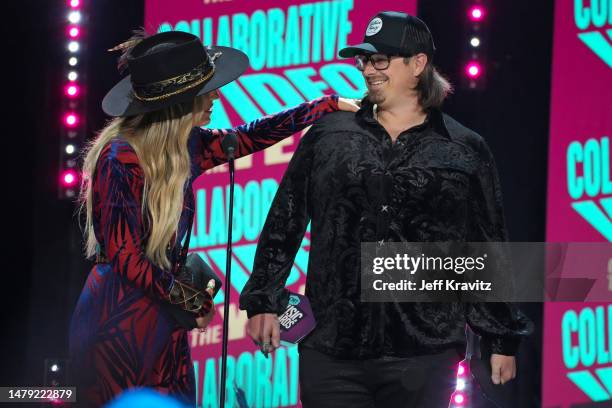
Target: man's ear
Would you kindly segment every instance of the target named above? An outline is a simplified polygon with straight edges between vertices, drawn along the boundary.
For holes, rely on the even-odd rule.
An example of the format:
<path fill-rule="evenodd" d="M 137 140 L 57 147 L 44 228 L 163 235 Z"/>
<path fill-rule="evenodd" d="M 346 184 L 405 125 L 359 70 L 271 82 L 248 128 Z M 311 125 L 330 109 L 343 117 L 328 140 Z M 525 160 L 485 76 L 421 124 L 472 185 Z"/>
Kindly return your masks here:
<path fill-rule="evenodd" d="M 428 59 L 427 55 L 423 53 L 419 53 L 413 57 L 414 67 L 414 75 L 418 77 L 423 71 L 428 61 Z"/>

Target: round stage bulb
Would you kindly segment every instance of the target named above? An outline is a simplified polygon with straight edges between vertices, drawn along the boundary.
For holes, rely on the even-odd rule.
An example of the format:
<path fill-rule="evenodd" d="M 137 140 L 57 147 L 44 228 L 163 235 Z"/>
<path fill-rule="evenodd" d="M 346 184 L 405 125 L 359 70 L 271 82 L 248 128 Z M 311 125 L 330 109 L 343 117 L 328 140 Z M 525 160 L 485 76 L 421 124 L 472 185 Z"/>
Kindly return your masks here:
<path fill-rule="evenodd" d="M 65 124 L 70 127 L 74 127 L 76 126 L 78 122 L 78 118 L 75 114 L 71 113 L 69 114 L 67 114 L 64 119 Z"/>
<path fill-rule="evenodd" d="M 485 15 L 484 9 L 480 6 L 473 6 L 469 11 L 469 16 L 472 21 L 481 21 L 484 17 L 484 13 Z"/>
<path fill-rule="evenodd" d="M 68 15 L 68 19 L 71 23 L 75 24 L 81 21 L 81 13 L 78 11 L 73 11 Z"/>
<path fill-rule="evenodd" d="M 79 91 L 79 89 L 77 85 L 68 85 L 65 90 L 66 95 L 70 97 L 74 97 L 78 95 Z"/>
<path fill-rule="evenodd" d="M 465 366 L 464 368 L 463 364 L 459 364 L 458 369 L 458 375 L 461 376 L 465 374 Z"/>
<path fill-rule="evenodd" d="M 472 47 L 479 47 L 480 43 L 480 39 L 477 37 L 473 37 L 472 39 L 471 37 L 470 43 Z"/>
<path fill-rule="evenodd" d="M 77 52 L 79 49 L 79 43 L 75 41 L 71 41 L 68 45 L 68 50 L 73 53 Z"/>
<path fill-rule="evenodd" d="M 476 62 L 470 62 L 466 67 L 466 75 L 471 78 L 474 79 L 478 78 L 481 74 L 482 70 L 480 65 Z"/>
<path fill-rule="evenodd" d="M 73 170 L 67 170 L 63 172 L 61 179 L 63 185 L 67 187 L 73 186 L 76 184 L 77 180 L 77 175 L 75 171 Z"/>
<path fill-rule="evenodd" d="M 456 385 L 456 390 L 461 391 L 465 389 L 466 385 L 465 380 L 461 379 L 458 379 Z"/>
<path fill-rule="evenodd" d="M 70 144 L 66 146 L 65 150 L 67 154 L 73 154 L 75 151 L 76 150 L 74 145 Z"/>
<path fill-rule="evenodd" d="M 66 185 L 70 185 L 74 184 L 75 178 L 73 174 L 65 174 L 64 177 L 64 182 Z"/>
<path fill-rule="evenodd" d="M 80 3 L 80 1 L 78 0 L 70 0 L 70 6 L 74 8 L 75 8 L 79 7 Z"/>
<path fill-rule="evenodd" d="M 70 71 L 72 72 L 69 72 L 67 77 L 69 81 L 74 81 L 78 78 L 78 74 L 74 71 Z"/>
<path fill-rule="evenodd" d="M 463 405 L 464 401 L 465 403 L 465 398 L 463 394 L 459 393 L 457 395 L 456 393 L 453 399 L 454 403 L 458 405 Z"/>
<path fill-rule="evenodd" d="M 59 366 L 57 364 L 53 364 L 51 367 L 51 371 L 54 372 L 60 371 L 59 370 Z"/>
<path fill-rule="evenodd" d="M 78 62 L 78 59 L 75 57 L 71 57 L 68 61 L 69 65 L 72 66 L 76 66 Z"/>
<path fill-rule="evenodd" d="M 68 32 L 68 33 L 71 38 L 76 38 L 79 36 L 80 32 L 79 28 L 77 27 L 71 27 Z"/>

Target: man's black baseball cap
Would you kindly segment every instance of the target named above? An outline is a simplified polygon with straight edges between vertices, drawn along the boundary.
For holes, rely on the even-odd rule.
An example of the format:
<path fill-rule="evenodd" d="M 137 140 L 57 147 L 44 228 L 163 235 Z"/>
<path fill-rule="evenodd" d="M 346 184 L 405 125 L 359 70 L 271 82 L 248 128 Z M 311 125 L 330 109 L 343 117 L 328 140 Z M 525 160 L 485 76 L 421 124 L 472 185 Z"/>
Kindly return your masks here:
<path fill-rule="evenodd" d="M 396 55 L 409 57 L 420 53 L 424 53 L 432 60 L 435 49 L 431 33 L 425 23 L 417 17 L 402 12 L 386 11 L 377 14 L 368 24 L 364 37 L 363 43 L 341 49 L 339 52 L 339 57 L 346 58 L 361 54 L 369 54 L 380 53 L 390 55 Z"/>

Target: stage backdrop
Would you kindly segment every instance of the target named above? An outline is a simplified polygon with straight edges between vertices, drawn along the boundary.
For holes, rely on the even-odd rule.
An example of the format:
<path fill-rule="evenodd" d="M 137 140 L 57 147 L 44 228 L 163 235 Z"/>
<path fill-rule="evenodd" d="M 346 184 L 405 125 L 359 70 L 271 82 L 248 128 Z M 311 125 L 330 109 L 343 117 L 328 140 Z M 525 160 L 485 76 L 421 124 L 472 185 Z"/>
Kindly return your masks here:
<path fill-rule="evenodd" d="M 610 178 L 610 140 L 612 135 L 612 3 L 607 0 L 562 0 L 556 2 L 552 81 L 547 214 L 547 240 L 555 242 L 591 242 L 612 241 L 612 182 Z M 612 305 L 589 303 L 548 303 L 545 308 L 543 383 L 543 407 L 568 407 L 577 403 L 612 400 Z M 612 259 L 600 270 L 603 276 L 612 276 Z"/>
<path fill-rule="evenodd" d="M 337 52 L 346 45 L 361 42 L 365 28 L 371 17 L 379 11 L 398 9 L 397 1 L 388 0 L 339 0 L 335 1 L 257 0 L 147 0 L 145 4 L 145 27 L 148 32 L 179 30 L 190 32 L 200 37 L 205 45 L 212 44 L 230 46 L 243 50 L 250 58 L 251 67 L 239 80 L 222 88 L 221 97 L 214 106 L 210 128 L 228 128 L 327 94 L 335 93 L 345 97 L 360 98 L 366 87 L 360 73 L 350 61 L 338 59 Z M 267 359 L 259 352 L 245 333 L 246 313 L 238 310 L 238 296 L 250 274 L 258 237 L 280 180 L 299 139 L 297 135 L 264 151 L 238 161 L 235 186 L 231 299 L 226 407 L 237 407 L 235 387 L 244 393 L 249 407 L 299 407 L 298 382 L 298 356 L 296 347 L 282 347 Z M 195 186 L 197 216 L 191 241 L 191 249 L 198 252 L 224 278 L 225 262 L 228 179 L 227 168 L 219 167 L 197 179 Z M 216 407 L 218 398 L 222 319 L 217 315 L 205 333 L 192 332 L 190 337 L 197 382 L 199 407 Z M 303 293 L 308 257 L 308 232 L 287 283 L 291 290 Z M 402 1 L 403 12 L 415 13 L 416 0 Z M 215 300 L 220 315 L 224 298 L 220 291 Z"/>

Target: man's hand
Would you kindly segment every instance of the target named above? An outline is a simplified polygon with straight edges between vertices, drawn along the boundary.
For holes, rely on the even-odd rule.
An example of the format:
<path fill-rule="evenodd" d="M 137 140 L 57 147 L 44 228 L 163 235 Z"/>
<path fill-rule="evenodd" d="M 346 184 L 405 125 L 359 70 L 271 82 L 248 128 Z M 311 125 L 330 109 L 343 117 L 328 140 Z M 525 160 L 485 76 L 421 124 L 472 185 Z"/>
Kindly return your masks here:
<path fill-rule="evenodd" d="M 263 348 L 263 344 L 269 344 L 267 350 L 271 352 L 280 347 L 280 326 L 277 315 L 273 313 L 262 313 L 254 316 L 247 321 L 247 333 L 253 340 L 256 344 Z"/>
<path fill-rule="evenodd" d="M 494 384 L 502 384 L 502 385 L 516 377 L 516 361 L 514 356 L 509 356 L 498 354 L 492 354 L 490 361 L 491 365 L 492 373 L 491 379 Z"/>

